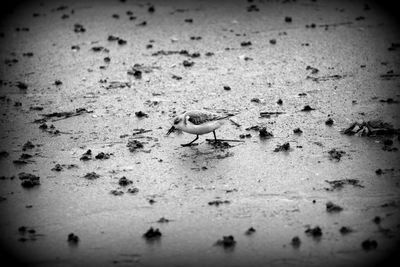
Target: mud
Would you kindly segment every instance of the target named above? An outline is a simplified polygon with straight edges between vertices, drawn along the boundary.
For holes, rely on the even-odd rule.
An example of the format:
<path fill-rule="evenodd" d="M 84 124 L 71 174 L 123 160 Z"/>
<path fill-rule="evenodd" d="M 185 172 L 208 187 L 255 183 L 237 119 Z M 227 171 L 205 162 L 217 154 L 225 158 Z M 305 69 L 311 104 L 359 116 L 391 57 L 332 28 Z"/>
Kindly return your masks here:
<path fill-rule="evenodd" d="M 267 1 L 175 1 L 32 0 L 23 1 L 9 12 L 1 8 L 0 42 L 0 258 L 29 266 L 338 266 L 384 265 L 398 255 L 400 210 L 399 129 L 400 34 L 396 17 L 378 1 L 331 1 L 327 0 Z M 172 118 L 188 109 L 203 109 L 214 112 L 224 111 L 234 114 L 216 133 L 219 141 L 215 142 L 212 133 L 200 136 L 195 147 L 180 147 L 196 137 L 179 131 L 166 136 Z M 79 234 L 78 245 L 67 241 L 70 233 Z M 142 236 L 149 231 L 157 242 Z M 17 230 L 21 225 L 26 227 L 25 235 Z"/>

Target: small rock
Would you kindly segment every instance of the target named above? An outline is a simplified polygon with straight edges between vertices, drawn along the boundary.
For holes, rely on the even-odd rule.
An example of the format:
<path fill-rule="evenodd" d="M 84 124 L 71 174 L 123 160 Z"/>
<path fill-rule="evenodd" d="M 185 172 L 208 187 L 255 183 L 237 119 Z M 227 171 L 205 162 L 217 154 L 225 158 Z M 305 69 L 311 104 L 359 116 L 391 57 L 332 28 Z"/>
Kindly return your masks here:
<path fill-rule="evenodd" d="M 227 91 L 230 91 L 231 89 L 231 87 L 229 86 L 223 86 L 223 89 Z"/>
<path fill-rule="evenodd" d="M 276 102 L 278 105 L 282 105 L 283 103 L 282 99 L 278 99 L 278 101 Z"/>
<path fill-rule="evenodd" d="M 277 41 L 275 40 L 277 39 L 270 39 L 269 43 L 270 41 L 270 45 L 271 44 L 275 45 Z"/>

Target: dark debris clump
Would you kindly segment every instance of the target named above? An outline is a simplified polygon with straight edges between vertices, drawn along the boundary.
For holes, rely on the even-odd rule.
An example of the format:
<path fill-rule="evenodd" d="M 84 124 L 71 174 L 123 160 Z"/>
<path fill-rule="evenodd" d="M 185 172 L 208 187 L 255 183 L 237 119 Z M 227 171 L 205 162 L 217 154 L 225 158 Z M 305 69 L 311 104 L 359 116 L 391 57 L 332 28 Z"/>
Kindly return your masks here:
<path fill-rule="evenodd" d="M 332 126 L 334 122 L 332 118 L 328 118 L 325 122 L 326 125 L 328 126 Z"/>
<path fill-rule="evenodd" d="M 124 176 L 120 178 L 118 182 L 119 185 L 122 186 L 126 186 L 133 183 L 134 182 L 128 179 Z"/>
<path fill-rule="evenodd" d="M 68 243 L 73 244 L 77 244 L 79 241 L 79 237 L 73 233 L 71 233 L 69 234 L 67 239 Z"/>
<path fill-rule="evenodd" d="M 216 200 L 208 202 L 208 205 L 212 206 L 213 205 L 218 207 L 219 205 L 224 204 L 230 204 L 230 201 L 226 200 L 222 201 L 223 200 Z"/>
<path fill-rule="evenodd" d="M 345 235 L 350 233 L 354 231 L 349 227 L 345 226 L 342 226 L 339 231 L 342 235 Z"/>
<path fill-rule="evenodd" d="M 128 193 L 133 194 L 137 194 L 139 191 L 139 189 L 134 187 L 133 188 L 129 188 L 127 191 Z"/>
<path fill-rule="evenodd" d="M 111 194 L 115 196 L 120 196 L 124 194 L 124 192 L 119 190 L 111 190 L 110 193 Z"/>
<path fill-rule="evenodd" d="M 60 164 L 56 164 L 51 170 L 53 171 L 57 171 L 58 172 L 63 170 L 63 168 Z"/>
<path fill-rule="evenodd" d="M 97 159 L 102 159 L 100 160 L 109 159 L 111 154 L 102 152 L 98 153 L 95 157 Z"/>
<path fill-rule="evenodd" d="M 367 251 L 374 249 L 376 249 L 378 246 L 378 244 L 376 240 L 366 239 L 368 240 L 364 240 L 361 244 L 362 248 Z"/>
<path fill-rule="evenodd" d="M 22 180 L 21 185 L 22 187 L 27 188 L 32 188 L 32 187 L 40 185 L 40 177 L 35 175 L 23 172 L 18 174 L 20 180 Z"/>
<path fill-rule="evenodd" d="M 322 231 L 320 227 L 318 226 L 317 226 L 313 228 L 308 227 L 305 231 L 306 234 L 315 238 L 323 236 L 322 235 Z"/>
<path fill-rule="evenodd" d="M 230 248 L 235 246 L 236 245 L 236 241 L 235 241 L 233 236 L 231 235 L 227 236 L 223 236 L 223 238 L 219 240 L 218 239 L 215 245 L 224 247 L 225 248 Z"/>
<path fill-rule="evenodd" d="M 23 151 L 27 151 L 26 150 L 34 148 L 35 146 L 32 142 L 28 141 L 23 145 L 22 149 Z"/>
<path fill-rule="evenodd" d="M 308 105 L 306 105 L 306 107 L 305 105 L 301 111 L 306 112 L 311 111 L 316 109 L 312 108 Z"/>
<path fill-rule="evenodd" d="M 89 180 L 92 180 L 97 179 L 101 176 L 99 175 L 98 174 L 94 172 L 89 172 L 91 173 L 88 173 L 83 177 Z"/>
<path fill-rule="evenodd" d="M 143 234 L 143 237 L 147 239 L 147 240 L 151 240 L 158 239 L 162 236 L 162 234 L 157 227 L 157 229 L 153 229 L 152 226 L 147 232 Z"/>
<path fill-rule="evenodd" d="M 287 142 L 281 145 L 278 145 L 274 150 L 274 152 L 287 151 L 291 150 L 290 149 L 290 146 L 289 142 Z"/>
<path fill-rule="evenodd" d="M 293 130 L 294 135 L 295 134 L 298 134 L 299 135 L 303 133 L 303 131 L 299 128 L 297 128 Z"/>
<path fill-rule="evenodd" d="M 245 234 L 247 235 L 251 235 L 255 233 L 257 231 L 252 227 L 251 227 L 247 230 L 246 230 Z"/>
<path fill-rule="evenodd" d="M 346 152 L 341 150 L 336 150 L 335 148 L 329 151 L 328 152 L 329 155 L 331 160 L 335 160 L 340 161 L 342 156 L 345 154 L 346 154 Z"/>
<path fill-rule="evenodd" d="M 301 244 L 301 241 L 299 237 L 298 236 L 294 236 L 296 237 L 293 237 L 291 241 L 291 245 L 295 248 L 299 248 Z"/>
<path fill-rule="evenodd" d="M 266 138 L 266 139 L 274 137 L 273 136 L 273 134 L 272 133 L 267 131 L 266 127 L 264 127 L 260 128 L 262 129 L 258 128 L 260 138 Z M 253 128 L 247 128 L 246 130 L 248 129 L 253 130 Z M 254 130 L 257 130 L 255 127 Z"/>
<path fill-rule="evenodd" d="M 326 203 L 326 208 L 327 212 L 331 212 L 329 213 L 335 212 L 339 212 L 343 210 L 343 208 L 338 205 L 335 204 L 330 201 Z"/>
<path fill-rule="evenodd" d="M 341 189 L 345 186 L 343 185 L 352 185 L 355 187 L 359 187 L 363 188 L 364 186 L 361 185 L 359 180 L 355 179 L 340 179 L 342 180 L 324 181 L 327 182 L 330 186 L 331 184 L 331 188 L 326 188 L 326 190 L 331 191 Z"/>
<path fill-rule="evenodd" d="M 130 152 L 134 152 L 138 150 L 139 149 L 143 149 L 144 147 L 143 143 L 139 142 L 141 141 L 135 140 L 129 140 L 127 146 L 128 147 Z"/>
<path fill-rule="evenodd" d="M 146 113 L 142 111 L 137 111 L 139 112 L 135 112 L 136 117 L 141 118 L 146 117 L 146 119 L 149 115 Z"/>
<path fill-rule="evenodd" d="M 374 121 L 369 121 L 355 122 L 353 123 L 348 127 L 342 131 L 342 133 L 347 135 L 370 136 L 385 136 L 396 135 L 400 134 L 400 130 L 399 129 L 395 129 L 391 124 L 384 122 L 380 120 L 372 120 Z"/>
<path fill-rule="evenodd" d="M 80 158 L 80 160 L 85 161 L 91 160 L 92 158 L 92 152 L 89 148 Z"/>

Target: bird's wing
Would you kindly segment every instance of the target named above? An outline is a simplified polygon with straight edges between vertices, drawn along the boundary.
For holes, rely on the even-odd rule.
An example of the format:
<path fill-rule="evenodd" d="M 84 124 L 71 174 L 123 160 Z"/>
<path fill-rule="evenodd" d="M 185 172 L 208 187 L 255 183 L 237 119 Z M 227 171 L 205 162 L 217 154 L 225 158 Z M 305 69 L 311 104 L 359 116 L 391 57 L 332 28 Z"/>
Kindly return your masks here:
<path fill-rule="evenodd" d="M 220 115 L 208 112 L 200 111 L 189 111 L 184 115 L 188 116 L 188 121 L 196 125 L 198 125 L 202 124 L 206 122 L 224 119 L 225 118 L 230 116 L 220 116 Z"/>

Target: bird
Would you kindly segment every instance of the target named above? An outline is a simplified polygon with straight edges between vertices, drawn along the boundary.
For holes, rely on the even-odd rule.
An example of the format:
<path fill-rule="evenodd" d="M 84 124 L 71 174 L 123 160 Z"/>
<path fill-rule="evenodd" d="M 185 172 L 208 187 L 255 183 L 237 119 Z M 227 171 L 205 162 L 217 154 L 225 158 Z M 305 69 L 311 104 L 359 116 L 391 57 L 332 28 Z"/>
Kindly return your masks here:
<path fill-rule="evenodd" d="M 186 144 L 181 144 L 183 147 L 195 145 L 193 144 L 199 137 L 201 135 L 213 132 L 214 136 L 214 141 L 216 144 L 217 140 L 215 130 L 221 127 L 225 123 L 225 119 L 235 115 L 236 114 L 225 114 L 221 115 L 206 111 L 200 110 L 190 110 L 192 111 L 187 111 L 182 114 L 175 117 L 173 119 L 171 122 L 172 126 L 167 132 L 167 136 L 176 130 L 181 130 L 181 131 L 196 135 L 196 138 L 190 142 Z"/>

